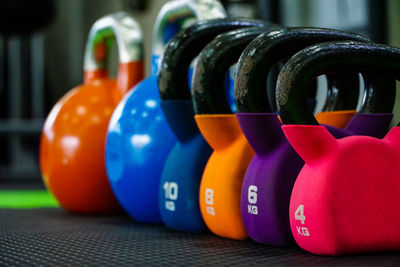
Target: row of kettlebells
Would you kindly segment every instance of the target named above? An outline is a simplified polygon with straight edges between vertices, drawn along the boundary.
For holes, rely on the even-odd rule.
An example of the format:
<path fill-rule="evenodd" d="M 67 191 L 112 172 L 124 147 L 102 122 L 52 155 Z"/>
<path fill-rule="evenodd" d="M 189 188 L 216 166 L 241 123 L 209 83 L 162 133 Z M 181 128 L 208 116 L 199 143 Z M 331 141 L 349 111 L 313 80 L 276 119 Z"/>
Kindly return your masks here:
<path fill-rule="evenodd" d="M 328 29 L 308 28 L 285 28 L 261 21 L 238 19 L 215 19 L 196 22 L 173 36 L 164 49 L 156 46 L 161 52 L 158 72 L 144 80 L 122 97 L 142 76 L 141 34 L 136 22 L 126 14 L 118 13 L 99 20 L 91 29 L 85 60 L 85 85 L 69 93 L 58 102 L 49 115 L 44 127 L 41 146 L 41 166 L 45 183 L 66 210 L 78 212 L 102 212 L 116 210 L 118 202 L 135 220 L 143 222 L 164 222 L 168 227 L 183 231 L 202 231 L 207 228 L 219 236 L 236 239 L 251 238 L 258 242 L 278 246 L 289 246 L 295 242 L 307 251 L 319 254 L 337 254 L 400 249 L 399 216 L 395 211 L 400 185 L 396 160 L 400 158 L 400 149 L 395 149 L 400 136 L 396 126 L 384 137 L 391 123 L 400 50 L 392 47 L 374 44 L 360 35 Z M 309 107 L 307 92 L 313 79 L 319 74 L 327 74 L 328 94 L 324 110 L 315 117 Z M 119 76 L 116 82 L 107 78 L 105 65 L 110 42 L 113 36 L 117 40 L 120 58 Z M 237 62 L 234 91 L 237 113 L 233 114 L 226 92 L 226 75 L 231 65 Z M 161 11 L 157 22 L 164 21 L 166 14 L 181 14 L 185 20 L 189 17 L 178 4 L 200 2 L 179 0 L 168 3 L 176 5 Z M 267 77 L 276 64 L 286 63 L 281 70 L 276 85 L 269 83 Z M 359 90 L 358 72 L 362 75 L 365 86 L 361 110 L 356 112 Z M 214 6 L 208 4 L 206 13 L 215 17 L 224 17 L 223 10 L 216 1 Z M 188 73 L 192 62 L 196 58 L 190 90 Z M 183 21 L 176 21 L 174 31 L 178 30 Z M 156 22 L 155 33 L 159 32 L 160 24 Z"/>

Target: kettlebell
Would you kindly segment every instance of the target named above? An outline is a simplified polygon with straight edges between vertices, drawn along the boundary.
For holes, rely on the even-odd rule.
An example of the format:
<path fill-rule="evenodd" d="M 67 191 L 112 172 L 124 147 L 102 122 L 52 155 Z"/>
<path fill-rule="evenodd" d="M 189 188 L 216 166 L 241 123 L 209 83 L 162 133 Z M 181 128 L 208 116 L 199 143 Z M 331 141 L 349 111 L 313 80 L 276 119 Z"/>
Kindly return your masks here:
<path fill-rule="evenodd" d="M 289 142 L 306 163 L 299 174 L 293 189 L 290 202 L 290 223 L 293 235 L 298 245 L 309 252 L 322 255 L 332 255 L 400 250 L 400 216 L 397 210 L 397 206 L 400 200 L 399 190 L 400 186 L 400 165 L 396 162 L 400 161 L 400 127 L 393 127 L 383 139 L 357 135 L 337 140 L 325 127 L 319 125 L 311 113 L 304 110 L 305 102 L 300 95 L 306 88 L 308 79 L 326 70 L 342 70 L 346 69 L 375 72 L 383 77 L 389 76 L 400 80 L 400 49 L 384 45 L 346 41 L 320 44 L 306 48 L 290 59 L 279 75 L 276 100 L 283 124 L 282 129 Z M 376 88 L 386 92 L 391 95 L 391 88 Z"/>
<path fill-rule="evenodd" d="M 241 53 L 251 41 L 263 32 L 281 29 L 277 26 L 272 25 L 268 27 L 239 29 L 219 35 L 203 49 L 198 58 L 195 68 L 194 78 L 192 84 L 192 96 L 196 123 L 202 135 L 213 150 L 211 155 L 206 164 L 201 180 L 199 196 L 201 214 L 209 230 L 219 236 L 235 239 L 246 239 L 247 235 L 242 222 L 240 212 L 240 190 L 245 171 L 254 153 L 241 131 L 235 115 L 232 112 L 225 93 L 225 74 L 229 67 L 239 59 Z"/>
<path fill-rule="evenodd" d="M 163 222 L 170 228 L 183 231 L 202 231 L 206 229 L 201 215 L 198 201 L 200 181 L 205 165 L 212 151 L 201 135 L 195 123 L 193 107 L 186 73 L 191 62 L 211 40 L 221 33 L 244 27 L 265 27 L 267 23 L 253 20 L 235 19 L 217 19 L 198 22 L 177 34 L 167 45 L 161 61 L 158 82 L 161 99 L 161 106 L 168 123 L 178 140 L 168 157 L 163 168 L 159 190 L 159 207 Z"/>
<path fill-rule="evenodd" d="M 260 243 L 279 246 L 288 246 L 294 243 L 290 228 L 288 214 L 290 195 L 296 178 L 304 163 L 291 147 L 281 131 L 281 123 L 275 114 L 268 106 L 267 93 L 265 87 L 265 75 L 274 64 L 280 60 L 289 58 L 299 50 L 312 44 L 336 39 L 343 40 L 349 39 L 367 41 L 364 37 L 350 33 L 333 30 L 313 28 L 298 28 L 294 29 L 285 29 L 261 35 L 254 40 L 246 49 L 241 56 L 238 66 L 238 72 L 235 87 L 238 111 L 236 115 L 240 126 L 249 143 L 256 153 L 249 165 L 245 174 L 241 194 L 241 213 L 244 225 L 250 237 Z M 330 126 L 326 126 L 337 137 L 344 137 L 356 133 L 377 136 L 383 136 L 386 132 L 392 117 L 393 98 L 379 97 L 372 90 L 369 96 L 373 97 L 373 105 L 368 105 L 377 114 L 355 114 L 344 130 Z M 366 87 L 387 86 L 392 89 L 389 95 L 394 96 L 394 84 L 369 75 L 364 75 Z M 358 92 L 359 88 L 349 88 Z M 338 72 L 335 77 L 341 77 Z M 335 124 L 337 118 L 333 116 Z M 309 112 L 308 105 L 305 109 Z"/>
<path fill-rule="evenodd" d="M 107 174 L 114 193 L 124 210 L 134 219 L 141 222 L 158 223 L 162 222 L 158 206 L 158 190 L 163 166 L 170 151 L 177 141 L 169 127 L 161 110 L 157 81 L 157 75 L 153 73 L 131 90 L 127 94 L 115 110 L 110 121 L 108 128 L 105 153 Z M 224 12 L 217 1 L 208 1 L 209 5 L 205 6 L 204 1 L 172 1 L 165 4 L 158 15 L 154 28 L 153 47 L 153 58 L 164 50 L 164 44 L 168 41 L 166 36 L 160 39 L 164 31 L 169 27 L 170 23 L 186 21 L 190 19 L 198 19 L 223 16 Z M 153 69 L 158 65 L 153 61 Z M 172 32 L 167 37 L 172 38 Z"/>
<path fill-rule="evenodd" d="M 42 177 L 46 186 L 53 194 L 63 208 L 69 211 L 83 213 L 106 212 L 121 210 L 113 194 L 107 179 L 104 160 L 104 145 L 107 128 L 112 112 L 125 93 L 143 77 L 143 60 L 142 33 L 139 25 L 131 16 L 124 12 L 118 12 L 104 17 L 95 22 L 90 31 L 86 46 L 84 62 L 84 84 L 76 87 L 63 96 L 55 105 L 49 114 L 45 122 L 41 138 L 40 151 L 40 162 Z M 114 38 L 117 42 L 119 53 L 119 69 L 117 81 L 108 77 L 107 72 L 107 54 Z"/>

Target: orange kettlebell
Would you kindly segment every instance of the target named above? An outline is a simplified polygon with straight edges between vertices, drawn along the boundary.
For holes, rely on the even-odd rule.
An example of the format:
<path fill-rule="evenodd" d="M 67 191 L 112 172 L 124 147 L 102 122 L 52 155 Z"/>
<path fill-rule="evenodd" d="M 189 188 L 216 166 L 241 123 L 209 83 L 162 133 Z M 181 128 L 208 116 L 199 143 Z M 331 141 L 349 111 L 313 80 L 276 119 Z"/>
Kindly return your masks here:
<path fill-rule="evenodd" d="M 194 108 L 196 113 L 195 118 L 198 128 L 209 145 L 213 148 L 213 152 L 208 161 L 203 173 L 199 193 L 199 201 L 202 216 L 208 228 L 215 234 L 223 237 L 235 239 L 247 239 L 247 234 L 242 223 L 240 211 L 240 193 L 236 198 L 232 192 L 240 190 L 242 180 L 248 165 L 255 153 L 242 133 L 236 117 L 232 112 L 223 90 L 224 86 L 224 76 L 229 67 L 238 60 L 242 51 L 252 40 L 265 31 L 270 31 L 280 28 L 274 24 L 270 26 L 240 29 L 220 35 L 207 45 L 200 54 L 196 64 L 194 78 L 192 82 Z"/>
<path fill-rule="evenodd" d="M 143 51 L 142 32 L 139 25 L 131 16 L 124 12 L 119 12 L 104 17 L 95 22 L 90 31 L 86 46 L 84 62 L 84 84 L 76 87 L 63 96 L 52 109 L 45 122 L 41 138 L 40 149 L 40 165 L 43 179 L 46 186 L 53 194 L 63 208 L 72 212 L 88 213 L 107 212 L 115 211 L 120 209 L 119 204 L 113 194 L 106 175 L 104 154 L 105 138 L 109 121 L 113 111 L 125 93 L 143 78 Z M 117 80 L 109 78 L 107 74 L 107 55 L 115 38 L 119 52 L 119 70 Z"/>

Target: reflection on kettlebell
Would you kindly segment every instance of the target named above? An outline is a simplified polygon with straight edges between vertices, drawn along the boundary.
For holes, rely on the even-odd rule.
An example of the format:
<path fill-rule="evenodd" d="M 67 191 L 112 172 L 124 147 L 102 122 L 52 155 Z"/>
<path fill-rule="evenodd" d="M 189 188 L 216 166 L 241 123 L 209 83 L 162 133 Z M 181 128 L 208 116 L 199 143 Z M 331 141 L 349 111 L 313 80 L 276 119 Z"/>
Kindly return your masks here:
<path fill-rule="evenodd" d="M 131 217 L 140 222 L 150 222 L 154 223 L 161 222 L 161 218 L 158 206 L 158 190 L 163 166 L 169 153 L 177 141 L 166 121 L 160 106 L 160 98 L 158 90 L 156 71 L 157 62 L 152 61 L 152 68 L 155 73 L 141 82 L 127 94 L 118 106 L 112 116 L 108 129 L 105 152 L 107 172 L 111 186 L 120 204 Z M 153 48 L 153 60 L 161 54 L 167 41 L 175 32 L 164 33 L 165 29 L 170 27 L 171 23 L 174 25 L 173 29 L 179 30 L 186 21 L 198 20 L 203 18 L 224 16 L 225 12 L 217 1 L 208 1 L 209 5 L 205 6 L 203 1 L 189 4 L 188 0 L 167 2 L 159 13 L 154 27 Z"/>
<path fill-rule="evenodd" d="M 142 48 L 142 33 L 138 24 L 128 13 L 120 12 L 100 18 L 91 28 L 86 47 L 84 63 L 85 77 L 85 83 L 73 89 L 60 99 L 51 111 L 46 120 L 41 138 L 40 155 L 40 162 L 43 179 L 47 187 L 54 195 L 62 207 L 69 211 L 85 213 L 116 211 L 120 209 L 107 180 L 104 161 L 104 144 L 107 126 L 112 113 L 126 91 L 143 78 Z M 115 39 L 118 45 L 120 58 L 119 71 L 117 81 L 107 77 L 107 53 L 110 48 L 110 42 Z"/>
<path fill-rule="evenodd" d="M 310 28 L 296 28 L 266 33 L 256 38 L 246 49 L 239 60 L 237 77 L 235 87 L 235 92 L 239 113 L 236 114 L 241 128 L 248 141 L 256 153 L 248 167 L 243 183 L 241 195 L 241 213 L 245 227 L 251 238 L 258 242 L 272 245 L 285 246 L 295 243 L 290 230 L 288 211 L 290 196 L 296 178 L 304 163 L 291 147 L 281 131 L 281 124 L 276 115 L 268 106 L 268 100 L 265 96 L 266 74 L 279 61 L 289 58 L 301 49 L 315 43 L 333 40 L 352 40 L 369 41 L 365 38 L 354 34 L 333 30 Z M 326 126 L 335 137 L 343 137 L 354 134 L 363 134 L 375 136 L 383 136 L 386 132 L 392 117 L 391 110 L 394 104 L 393 99 L 378 97 L 374 93 L 370 93 L 375 107 L 368 110 L 373 112 L 377 111 L 385 114 L 355 114 L 344 130 L 330 126 Z M 392 89 L 389 95 L 394 96 L 394 82 L 386 85 L 386 80 L 376 79 L 371 75 L 363 75 L 367 89 L 371 86 L 371 90 L 378 86 L 386 86 Z M 348 83 L 338 82 L 339 90 L 354 90 L 358 92 L 359 88 L 346 88 Z M 303 102 L 298 116 L 309 111 L 306 101 Z M 301 92 L 294 92 L 290 99 L 305 97 L 305 91 Z M 341 78 L 339 73 L 333 77 Z M 267 90 L 275 90 L 275 88 L 267 88 Z"/>
<path fill-rule="evenodd" d="M 248 237 L 242 222 L 240 211 L 240 194 L 243 178 L 248 165 L 254 153 L 241 131 L 235 115 L 233 115 L 224 90 L 225 74 L 229 67 L 239 59 L 241 53 L 252 40 L 263 32 L 280 29 L 280 27 L 272 25 L 270 27 L 241 29 L 222 34 L 217 37 L 205 47 L 199 56 L 195 69 L 195 73 L 192 86 L 193 90 L 193 101 L 195 112 L 195 118 L 201 134 L 212 148 L 213 152 L 208 161 L 203 173 L 200 186 L 199 199 L 202 216 L 208 228 L 217 235 L 234 239 L 244 239 Z"/>
<path fill-rule="evenodd" d="M 170 228 L 185 231 L 202 231 L 206 229 L 200 213 L 198 198 L 200 180 L 206 163 L 211 153 L 211 149 L 200 134 L 194 120 L 194 112 L 187 77 L 187 72 L 191 62 L 210 41 L 219 34 L 238 28 L 249 27 L 261 27 L 266 24 L 260 21 L 237 19 L 220 19 L 198 22 L 177 34 L 168 44 L 161 60 L 158 83 L 161 97 L 161 105 L 165 116 L 178 141 L 170 153 L 164 166 L 159 191 L 159 206 L 163 222 Z"/>
<path fill-rule="evenodd" d="M 315 77 L 316 73 L 322 71 L 344 69 L 377 71 L 377 75 L 388 76 L 400 80 L 400 49 L 383 45 L 354 42 L 346 42 L 333 42 L 312 46 L 300 52 L 290 59 L 280 74 L 277 91 L 277 105 L 284 125 L 282 129 L 289 142 L 306 163 L 299 174 L 294 186 L 290 202 L 290 224 L 293 235 L 298 245 L 308 251 L 316 254 L 327 255 L 400 250 L 400 218 L 397 208 L 400 198 L 399 192 L 400 184 L 400 167 L 397 163 L 400 159 L 400 127 L 395 127 L 382 139 L 364 136 L 352 136 L 336 140 L 324 127 L 319 126 L 312 114 L 300 112 L 300 108 L 305 100 L 300 98 L 294 99 L 295 92 L 304 92 L 308 77 Z M 377 88 L 384 94 L 392 95 L 391 88 Z"/>

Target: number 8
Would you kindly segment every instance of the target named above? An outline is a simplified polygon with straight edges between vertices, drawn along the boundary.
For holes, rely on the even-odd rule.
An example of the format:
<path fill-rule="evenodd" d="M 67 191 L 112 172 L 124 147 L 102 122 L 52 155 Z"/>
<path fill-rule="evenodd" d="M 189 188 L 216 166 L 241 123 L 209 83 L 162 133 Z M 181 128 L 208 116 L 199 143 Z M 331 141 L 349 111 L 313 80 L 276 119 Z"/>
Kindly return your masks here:
<path fill-rule="evenodd" d="M 214 189 L 206 188 L 205 192 L 206 196 L 205 200 L 207 205 L 213 205 L 213 194 L 214 194 L 213 190 Z"/>

